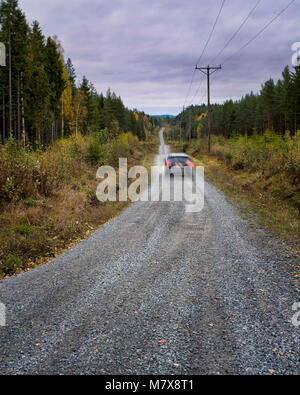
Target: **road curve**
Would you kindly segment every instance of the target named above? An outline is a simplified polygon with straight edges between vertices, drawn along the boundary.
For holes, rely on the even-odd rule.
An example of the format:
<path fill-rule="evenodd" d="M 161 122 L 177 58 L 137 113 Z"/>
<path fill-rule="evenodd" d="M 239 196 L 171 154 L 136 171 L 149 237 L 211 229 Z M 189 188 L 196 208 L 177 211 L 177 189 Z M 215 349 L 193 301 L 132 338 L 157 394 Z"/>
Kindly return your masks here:
<path fill-rule="evenodd" d="M 0 301 L 7 306 L 7 327 L 0 327 L 0 373 L 5 374 L 270 374 L 300 374 L 299 356 L 300 332 L 291 322 L 294 302 L 300 301 L 299 286 L 292 274 L 291 263 L 283 245 L 275 249 L 275 240 L 260 229 L 253 230 L 220 191 L 210 184 L 205 182 L 205 207 L 200 213 L 186 214 L 184 202 L 136 202 L 120 215 L 95 232 L 92 236 L 50 263 L 16 277 L 0 282 Z M 160 155 L 165 154 L 162 130 Z"/>

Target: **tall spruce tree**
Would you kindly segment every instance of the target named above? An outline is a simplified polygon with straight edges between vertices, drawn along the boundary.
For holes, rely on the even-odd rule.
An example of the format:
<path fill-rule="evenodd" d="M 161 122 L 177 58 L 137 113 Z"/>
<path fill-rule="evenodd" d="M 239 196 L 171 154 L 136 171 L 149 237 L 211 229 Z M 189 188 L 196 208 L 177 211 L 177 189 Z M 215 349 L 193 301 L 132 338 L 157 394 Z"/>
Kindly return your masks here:
<path fill-rule="evenodd" d="M 50 36 L 47 40 L 46 48 L 45 49 L 46 57 L 45 70 L 47 74 L 50 87 L 51 91 L 50 98 L 50 110 L 52 114 L 51 131 L 51 142 L 53 143 L 57 135 L 57 121 L 59 117 L 61 109 L 60 108 L 60 100 L 63 92 L 65 88 L 65 81 L 63 77 L 63 66 L 60 55 L 55 42 Z"/>
<path fill-rule="evenodd" d="M 10 133 L 21 141 L 22 108 L 24 77 L 27 68 L 28 50 L 28 39 L 29 27 L 26 21 L 24 13 L 20 10 L 17 0 L 7 0 L 1 2 L 0 9 L 0 22 L 1 26 L 0 39 L 5 45 L 7 50 L 7 67 L 1 70 L 1 82 L 3 82 L 2 97 L 2 105 L 5 107 L 1 109 L 6 111 L 2 111 L 2 117 L 5 117 L 2 122 L 5 127 L 2 134 L 7 138 Z"/>

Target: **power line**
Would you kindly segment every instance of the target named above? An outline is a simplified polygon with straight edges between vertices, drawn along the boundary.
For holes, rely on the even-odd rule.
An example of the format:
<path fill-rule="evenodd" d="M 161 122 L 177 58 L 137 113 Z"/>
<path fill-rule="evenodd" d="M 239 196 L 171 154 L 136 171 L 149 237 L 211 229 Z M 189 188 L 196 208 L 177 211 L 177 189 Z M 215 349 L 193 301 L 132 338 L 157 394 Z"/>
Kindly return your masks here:
<path fill-rule="evenodd" d="M 217 24 L 221 14 L 226 0 L 223 0 L 218 14 L 213 27 L 211 32 L 209 36 L 202 52 L 198 60 L 197 59 L 197 64 L 199 64 L 202 59 L 203 56 L 211 39 Z"/>
<path fill-rule="evenodd" d="M 230 56 L 225 59 L 222 63 L 224 63 L 228 61 L 248 46 L 254 41 L 274 22 L 296 1 L 292 0 L 277 14 L 256 34 L 246 43 L 240 48 L 236 51 Z M 238 29 L 228 41 L 222 49 L 217 55 L 214 60 L 222 54 L 227 47 L 233 40 L 241 30 L 251 16 L 258 6 L 262 0 L 258 0 Z M 212 30 L 210 34 L 202 52 L 197 63 L 199 63 L 202 58 L 207 47 L 211 39 L 220 16 L 224 6 L 226 0 L 223 0 L 218 14 Z M 192 75 L 192 79 L 189 88 L 188 93 L 185 100 L 185 105 L 188 99 L 191 89 L 192 85 L 194 81 L 195 73 L 195 69 Z M 191 101 L 191 103 L 198 94 L 204 79 L 202 79 L 196 92 Z"/>
<path fill-rule="evenodd" d="M 261 0 L 258 0 L 255 5 L 250 11 L 239 27 L 236 31 L 217 55 L 212 61 L 213 62 L 221 55 L 228 46 L 231 43 L 241 30 L 251 16 L 261 2 Z M 198 94 L 202 85 L 203 81 L 204 81 L 204 77 L 203 77 L 199 84 L 198 88 L 193 97 L 190 104 L 192 104 L 193 101 Z"/>
<path fill-rule="evenodd" d="M 261 2 L 261 0 L 258 0 L 255 5 L 251 10 L 247 16 L 241 24 L 237 30 L 232 36 L 221 50 L 212 61 L 213 62 L 221 55 L 228 46 L 234 39 L 238 34 L 256 9 Z"/>
<path fill-rule="evenodd" d="M 185 106 L 190 93 L 192 85 L 194 80 L 195 75 L 195 71 L 194 69 L 192 76 L 192 77 L 188 90 L 188 92 L 185 99 L 184 104 L 184 108 Z"/>
<path fill-rule="evenodd" d="M 202 76 L 202 79 L 201 79 L 198 87 L 189 104 L 190 105 L 191 105 L 198 94 L 203 83 L 205 78 L 206 77 Z"/>
<path fill-rule="evenodd" d="M 212 30 L 210 34 L 202 52 L 202 53 L 197 61 L 197 65 L 201 60 L 209 43 L 211 39 L 217 24 L 223 9 L 225 4 L 225 0 L 222 3 L 218 14 Z M 199 84 L 199 85 L 195 93 L 190 102 L 190 106 L 198 94 L 202 85 L 203 81 L 204 81 L 204 77 L 203 77 Z M 196 70 L 195 68 L 194 72 L 195 74 L 195 70 Z M 262 0 L 258 0 L 260 1 Z"/>
<path fill-rule="evenodd" d="M 295 0 L 292 0 L 291 2 L 274 17 L 254 36 L 245 44 L 237 51 L 233 53 L 230 57 L 226 58 L 222 63 L 225 63 L 248 46 L 249 45 L 257 38 L 276 20 L 290 7 Z M 258 0 L 238 29 L 222 49 L 214 59 L 214 61 L 223 53 L 226 48 L 232 41 L 237 35 L 250 17 L 256 9 L 261 1 L 262 0 Z M 200 85 L 197 91 L 192 100 L 195 98 L 199 91 L 203 81 L 201 81 Z"/>
<path fill-rule="evenodd" d="M 219 19 L 223 9 L 226 0 L 222 0 L 222 3 L 219 11 L 215 21 L 212 29 L 205 44 L 201 54 L 197 61 L 197 65 L 201 60 L 206 50 L 214 32 Z M 191 90 L 192 84 L 193 84 L 196 70 L 194 69 L 192 74 L 192 78 L 189 86 L 187 95 L 185 99 L 184 106 L 185 106 Z"/>
<path fill-rule="evenodd" d="M 227 58 L 222 62 L 223 64 L 229 60 L 244 49 L 260 36 L 268 27 L 284 13 L 295 1 L 296 0 L 293 0 L 283 9 L 274 17 L 254 36 L 245 44 L 239 49 L 230 56 Z"/>

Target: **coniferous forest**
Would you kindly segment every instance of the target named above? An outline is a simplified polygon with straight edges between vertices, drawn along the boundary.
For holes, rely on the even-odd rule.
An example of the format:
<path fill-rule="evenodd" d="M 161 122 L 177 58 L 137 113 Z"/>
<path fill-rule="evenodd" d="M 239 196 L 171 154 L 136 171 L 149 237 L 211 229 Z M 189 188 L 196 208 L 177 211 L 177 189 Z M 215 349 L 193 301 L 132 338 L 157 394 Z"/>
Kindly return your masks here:
<path fill-rule="evenodd" d="M 78 85 L 76 81 L 76 71 L 70 58 L 65 59 L 63 47 L 57 37 L 45 37 L 37 20 L 30 27 L 27 21 L 25 15 L 19 7 L 18 0 L 7 0 L 1 2 L 0 11 L 0 21 L 1 25 L 0 42 L 4 43 L 6 48 L 6 66 L 0 68 L 1 100 L 0 99 L 1 115 L 0 142 L 4 143 L 10 136 L 17 140 L 24 146 L 29 143 L 33 145 L 46 146 L 53 143 L 58 139 L 69 135 L 75 132 L 79 132 L 83 134 L 100 132 L 105 135 L 105 139 L 110 139 L 124 132 L 131 132 L 141 140 L 146 139 L 155 122 L 141 112 L 128 110 L 124 105 L 120 97 L 108 90 L 106 94 L 98 93 L 92 83 L 85 77 Z"/>
<path fill-rule="evenodd" d="M 255 133 L 262 135 L 267 129 L 271 130 L 280 135 L 284 135 L 287 130 L 294 136 L 299 128 L 300 130 L 300 67 L 296 67 L 291 70 L 287 65 L 282 74 L 282 78 L 276 82 L 271 79 L 262 84 L 260 92 L 256 94 L 252 92 L 246 95 L 238 101 L 228 100 L 221 104 L 213 104 L 211 107 L 211 114 L 212 130 L 213 134 L 222 136 L 229 138 L 237 134 L 247 135 L 250 136 Z M 198 106 L 192 106 L 188 108 L 176 118 L 175 123 L 181 122 L 184 130 L 188 133 L 191 128 L 191 138 L 195 138 L 201 134 L 206 136 L 207 132 L 207 120 L 206 116 L 200 116 L 206 114 L 207 109 L 205 104 Z"/>

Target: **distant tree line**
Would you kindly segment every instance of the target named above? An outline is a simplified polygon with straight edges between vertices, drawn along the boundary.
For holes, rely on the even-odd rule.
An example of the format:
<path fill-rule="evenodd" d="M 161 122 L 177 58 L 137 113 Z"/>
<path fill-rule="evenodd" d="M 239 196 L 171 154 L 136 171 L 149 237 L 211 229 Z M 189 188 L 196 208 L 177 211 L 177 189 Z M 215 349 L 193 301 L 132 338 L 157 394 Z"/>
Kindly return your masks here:
<path fill-rule="evenodd" d="M 288 130 L 293 136 L 300 128 L 300 67 L 294 68 L 292 72 L 287 66 L 282 73 L 282 78 L 275 83 L 272 78 L 263 84 L 259 93 L 254 95 L 253 91 L 237 101 L 228 100 L 221 105 L 217 104 L 212 105 L 212 132 L 217 135 L 222 135 L 229 138 L 236 134 L 251 135 L 255 133 L 262 134 L 268 129 L 282 135 Z M 191 138 L 195 138 L 201 136 L 205 136 L 208 130 L 206 113 L 207 109 L 205 104 L 198 106 L 191 106 L 178 116 L 174 122 L 177 126 L 181 124 L 187 139 L 191 130 Z"/>
<path fill-rule="evenodd" d="M 69 135 L 75 132 L 87 133 L 98 132 L 104 133 L 107 139 L 112 138 L 121 133 L 130 131 L 141 139 L 145 139 L 155 126 L 155 122 L 142 112 L 132 111 L 125 107 L 120 97 L 108 90 L 105 96 L 97 92 L 93 84 L 85 76 L 78 86 L 76 80 L 76 72 L 70 58 L 65 63 L 63 47 L 56 37 L 45 38 L 38 22 L 34 21 L 31 27 L 27 24 L 25 15 L 19 7 L 18 0 L 2 0 L 0 6 L 0 41 L 6 45 L 6 67 L 0 67 L 0 143 L 5 142 L 9 137 L 13 137 L 23 145 L 30 143 L 34 145 L 48 145 L 55 142 L 59 138 Z"/>

